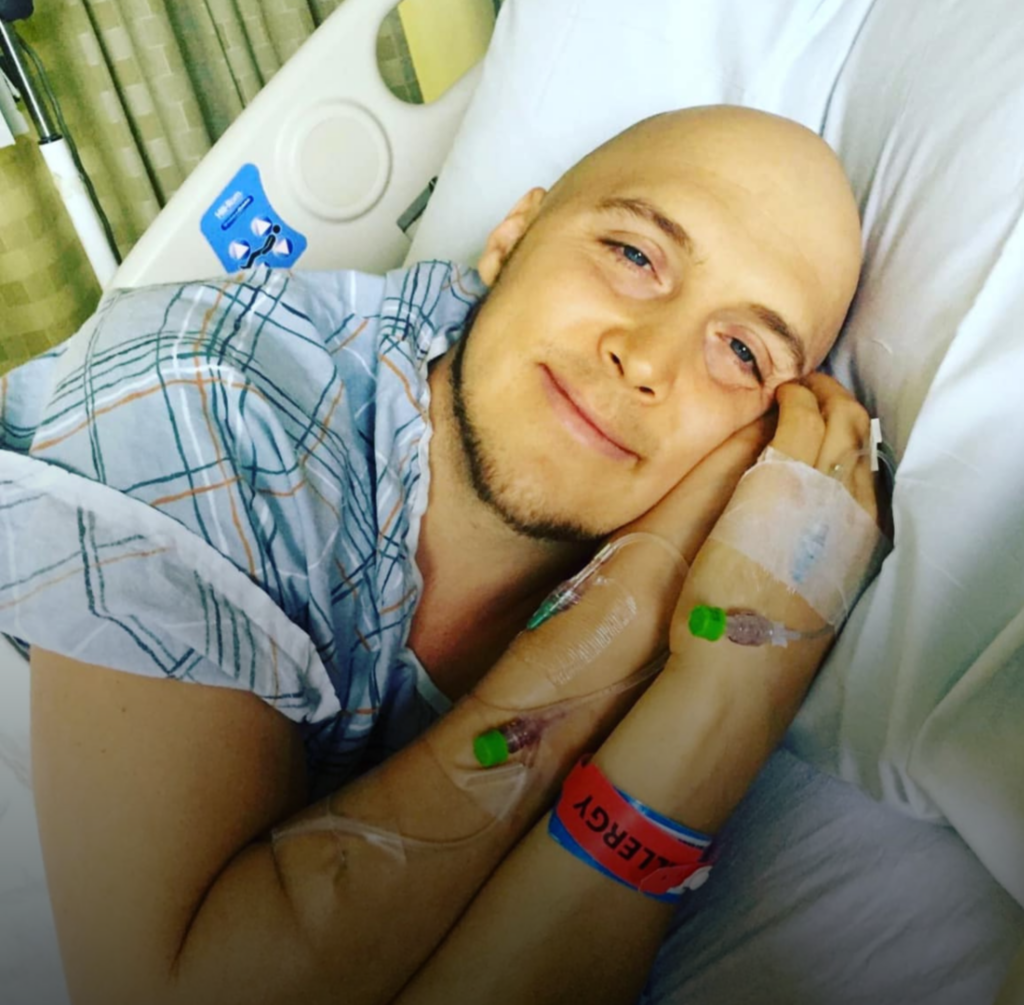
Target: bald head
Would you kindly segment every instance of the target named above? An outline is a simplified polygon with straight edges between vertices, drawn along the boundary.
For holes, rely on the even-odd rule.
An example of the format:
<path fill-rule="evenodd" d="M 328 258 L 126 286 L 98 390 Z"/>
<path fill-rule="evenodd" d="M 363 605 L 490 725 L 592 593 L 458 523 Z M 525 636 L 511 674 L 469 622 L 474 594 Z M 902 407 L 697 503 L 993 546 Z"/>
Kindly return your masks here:
<path fill-rule="evenodd" d="M 541 215 L 587 200 L 596 192 L 625 191 L 652 184 L 698 190 L 712 200 L 770 254 L 783 256 L 822 301 L 808 357 L 819 363 L 836 337 L 856 287 L 861 264 L 861 232 L 857 205 L 842 166 L 831 148 L 815 133 L 790 119 L 737 106 L 707 106 L 664 113 L 641 121 L 594 150 L 561 178 L 539 206 Z"/>

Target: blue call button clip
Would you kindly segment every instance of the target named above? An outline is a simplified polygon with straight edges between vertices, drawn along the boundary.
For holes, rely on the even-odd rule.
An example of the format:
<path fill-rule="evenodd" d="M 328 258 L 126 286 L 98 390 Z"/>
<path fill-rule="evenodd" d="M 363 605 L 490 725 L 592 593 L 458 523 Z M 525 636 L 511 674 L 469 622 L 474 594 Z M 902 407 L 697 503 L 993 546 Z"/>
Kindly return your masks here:
<path fill-rule="evenodd" d="M 274 267 L 291 267 L 306 249 L 307 241 L 304 236 L 283 222 L 273 209 L 263 189 L 258 168 L 253 164 L 245 164 L 202 217 L 200 224 L 201 230 L 226 270 L 231 272 L 252 267 L 258 263 Z"/>

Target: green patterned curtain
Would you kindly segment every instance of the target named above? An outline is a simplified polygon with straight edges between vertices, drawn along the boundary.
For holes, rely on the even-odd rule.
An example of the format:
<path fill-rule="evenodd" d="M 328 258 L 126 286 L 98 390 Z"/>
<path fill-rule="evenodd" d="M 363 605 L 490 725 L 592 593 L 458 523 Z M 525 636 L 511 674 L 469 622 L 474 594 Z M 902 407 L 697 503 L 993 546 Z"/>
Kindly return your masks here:
<path fill-rule="evenodd" d="M 17 27 L 42 60 L 122 253 L 127 252 L 180 184 L 235 117 L 341 0 L 37 0 L 35 14 Z M 73 332 L 93 309 L 100 294 L 32 137 L 0 150 L 0 372 L 61 341 Z"/>

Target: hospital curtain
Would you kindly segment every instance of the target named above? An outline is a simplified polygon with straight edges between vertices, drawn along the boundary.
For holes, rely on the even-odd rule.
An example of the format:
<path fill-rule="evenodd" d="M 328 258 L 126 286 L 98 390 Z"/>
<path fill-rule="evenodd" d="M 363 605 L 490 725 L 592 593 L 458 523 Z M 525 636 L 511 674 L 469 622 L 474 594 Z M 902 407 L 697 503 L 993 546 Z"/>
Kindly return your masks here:
<path fill-rule="evenodd" d="M 43 62 L 122 254 L 127 252 L 180 184 L 235 117 L 341 0 L 37 0 L 34 16 L 16 26 Z M 0 149 L 0 372 L 65 339 L 94 308 L 100 294 L 31 136 L 22 136 L 15 145 Z"/>

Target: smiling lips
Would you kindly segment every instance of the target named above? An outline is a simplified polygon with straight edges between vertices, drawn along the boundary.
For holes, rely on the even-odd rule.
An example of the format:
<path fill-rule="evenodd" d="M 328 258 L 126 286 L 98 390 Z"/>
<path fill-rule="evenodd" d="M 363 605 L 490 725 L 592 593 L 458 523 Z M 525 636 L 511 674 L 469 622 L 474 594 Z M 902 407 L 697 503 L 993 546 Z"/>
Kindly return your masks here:
<path fill-rule="evenodd" d="M 559 382 L 548 368 L 542 365 L 541 369 L 544 389 L 556 415 L 572 436 L 580 442 L 611 458 L 618 460 L 638 460 L 638 455 L 624 446 L 606 432 L 593 415 L 584 408 L 565 385 Z"/>

